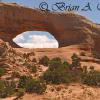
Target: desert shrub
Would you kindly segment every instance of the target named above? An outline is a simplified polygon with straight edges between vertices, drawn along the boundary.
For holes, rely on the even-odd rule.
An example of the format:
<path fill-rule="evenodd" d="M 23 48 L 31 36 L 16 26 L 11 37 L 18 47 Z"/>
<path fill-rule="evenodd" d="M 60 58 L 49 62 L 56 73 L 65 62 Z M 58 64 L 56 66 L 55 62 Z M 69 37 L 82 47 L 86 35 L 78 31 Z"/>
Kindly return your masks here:
<path fill-rule="evenodd" d="M 36 93 L 40 94 L 44 92 L 45 92 L 46 88 L 46 84 L 40 80 L 33 79 L 29 77 L 25 76 L 21 76 L 19 82 L 19 88 L 25 89 L 26 92 L 31 93 Z"/>
<path fill-rule="evenodd" d="M 4 98 L 11 95 L 15 93 L 15 90 L 16 86 L 15 82 L 11 81 L 2 81 L 1 79 L 0 84 L 0 98 Z"/>
<path fill-rule="evenodd" d="M 26 63 L 28 61 L 29 57 L 29 53 L 25 53 L 24 52 L 23 57 Z"/>
<path fill-rule="evenodd" d="M 57 58 L 53 58 L 50 62 L 49 65 L 49 69 L 52 70 L 58 69 L 57 68 L 62 66 L 62 63 L 60 58 L 59 57 L 55 57 Z"/>
<path fill-rule="evenodd" d="M 69 72 L 69 65 L 71 65 L 67 62 L 63 62 L 63 64 L 61 60 L 59 57 L 55 57 L 57 58 L 52 58 L 54 59 L 50 60 L 49 66 L 49 69 L 44 73 L 42 78 L 48 83 L 58 84 L 63 83 L 70 83 L 72 79 L 71 74 Z"/>
<path fill-rule="evenodd" d="M 73 54 L 71 58 L 72 60 L 71 68 L 72 67 L 73 69 L 73 67 L 77 68 L 81 66 L 80 59 L 76 54 Z"/>
<path fill-rule="evenodd" d="M 80 60 L 76 54 L 73 54 L 72 59 L 72 64 L 70 65 L 67 61 L 62 63 L 61 59 L 59 57 L 55 58 L 54 57 L 51 61 L 50 59 L 49 68 L 43 75 L 43 79 L 48 83 L 58 84 L 63 83 L 67 83 L 79 81 L 83 72 L 83 69 L 81 67 Z"/>
<path fill-rule="evenodd" d="M 76 68 L 78 69 L 71 70 L 70 73 L 72 78 L 72 82 L 80 82 L 81 80 L 81 76 L 83 75 L 83 71 L 82 68 Z"/>
<path fill-rule="evenodd" d="M 32 62 L 37 62 L 36 58 L 34 58 L 33 57 Z"/>
<path fill-rule="evenodd" d="M 35 65 L 31 67 L 31 71 L 32 73 L 36 73 L 37 71 L 37 67 Z"/>
<path fill-rule="evenodd" d="M 21 76 L 19 80 L 19 82 L 18 87 L 21 88 L 26 88 L 26 86 L 27 82 L 32 78 L 25 76 Z"/>
<path fill-rule="evenodd" d="M 5 68 L 0 68 L 0 77 L 4 75 L 6 72 Z"/>
<path fill-rule="evenodd" d="M 93 57 L 99 59 L 100 59 L 100 54 L 95 50 L 93 50 L 92 53 Z"/>
<path fill-rule="evenodd" d="M 7 94 L 10 95 L 11 95 L 15 92 L 16 84 L 14 81 L 5 81 L 5 85 Z"/>
<path fill-rule="evenodd" d="M 31 63 L 26 62 L 22 64 L 28 68 L 28 69 L 32 67 L 34 65 L 29 64 Z"/>
<path fill-rule="evenodd" d="M 100 72 L 96 71 L 90 71 L 86 74 L 87 73 L 83 74 L 83 75 L 81 79 L 83 84 L 86 84 L 90 86 L 100 86 Z"/>
<path fill-rule="evenodd" d="M 45 56 L 39 60 L 39 63 L 45 66 L 48 66 L 49 64 L 49 58 L 46 56 Z"/>
<path fill-rule="evenodd" d="M 18 72 L 14 71 L 14 73 L 13 71 L 11 77 L 14 78 L 19 78 L 20 76 L 20 74 Z"/>
<path fill-rule="evenodd" d="M 5 81 L 0 80 L 0 98 L 6 97 L 7 95 L 3 92 L 5 87 L 4 82 Z"/>
<path fill-rule="evenodd" d="M 65 62 L 63 62 L 62 66 L 66 68 L 67 68 L 67 71 L 69 69 L 70 65 L 66 60 Z"/>
<path fill-rule="evenodd" d="M 70 75 L 69 69 L 69 65 L 66 63 L 61 63 L 61 60 L 55 59 L 54 58 L 51 62 L 51 64 L 49 68 L 43 75 L 43 79 L 48 83 L 58 84 L 63 83 L 70 83 L 72 80 L 71 73 Z"/>
<path fill-rule="evenodd" d="M 25 94 L 25 89 L 21 88 L 19 88 L 17 93 L 17 97 L 16 100 L 21 97 Z"/>
<path fill-rule="evenodd" d="M 37 72 L 37 68 L 34 64 L 30 64 L 26 63 L 25 65 L 32 73 L 36 73 Z"/>
<path fill-rule="evenodd" d="M 31 52 L 27 54 L 30 56 L 35 56 L 35 52 Z"/>
<path fill-rule="evenodd" d="M 70 73 L 67 72 L 63 70 L 56 70 L 50 71 L 52 70 L 48 70 L 44 73 L 43 78 L 47 83 L 59 84 L 62 83 L 70 83 L 71 82 L 71 78 L 72 78 Z"/>
<path fill-rule="evenodd" d="M 29 80 L 26 86 L 26 92 L 31 93 L 36 93 L 41 94 L 45 92 L 46 88 L 46 84 L 43 82 L 39 80 L 34 79 L 30 79 L 32 80 Z"/>
<path fill-rule="evenodd" d="M 85 52 L 81 52 L 80 55 L 81 56 L 86 56 L 86 53 Z"/>

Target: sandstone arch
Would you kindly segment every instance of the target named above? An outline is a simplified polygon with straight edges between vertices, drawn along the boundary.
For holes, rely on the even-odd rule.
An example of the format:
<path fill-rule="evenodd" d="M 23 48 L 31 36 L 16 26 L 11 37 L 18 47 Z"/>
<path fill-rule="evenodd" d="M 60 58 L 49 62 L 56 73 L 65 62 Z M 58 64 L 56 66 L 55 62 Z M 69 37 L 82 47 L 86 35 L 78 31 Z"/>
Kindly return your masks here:
<path fill-rule="evenodd" d="M 14 4 L 12 4 L 0 3 L 0 38 L 4 40 L 5 41 L 10 42 L 11 45 L 15 47 L 17 47 L 13 41 L 11 40 L 15 37 L 21 33 L 27 31 L 46 31 L 50 33 L 58 40 L 59 44 L 60 47 L 69 46 L 67 45 L 81 44 L 85 43 L 90 45 L 95 46 L 95 48 L 99 51 L 100 51 L 99 44 L 96 43 L 100 41 L 100 25 L 95 24 L 83 17 L 79 15 L 72 13 L 54 13 L 46 11 L 41 11 L 37 9 L 33 9 L 24 7 Z"/>

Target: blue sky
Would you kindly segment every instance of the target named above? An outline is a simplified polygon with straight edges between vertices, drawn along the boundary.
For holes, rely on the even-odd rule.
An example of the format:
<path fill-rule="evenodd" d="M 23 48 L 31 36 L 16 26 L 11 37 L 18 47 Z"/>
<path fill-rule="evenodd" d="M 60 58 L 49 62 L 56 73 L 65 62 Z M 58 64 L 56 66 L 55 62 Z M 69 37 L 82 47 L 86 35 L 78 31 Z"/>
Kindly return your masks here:
<path fill-rule="evenodd" d="M 41 2 L 47 2 L 49 6 L 49 9 L 51 9 L 51 6 L 57 2 L 65 2 L 66 5 L 66 7 L 67 5 L 71 5 L 72 7 L 74 4 L 75 6 L 80 6 L 81 9 L 84 8 L 87 5 L 88 2 L 90 3 L 90 7 L 91 7 L 92 11 L 82 11 L 80 10 L 78 11 L 79 14 L 83 15 L 83 16 L 87 17 L 89 19 L 95 23 L 99 23 L 100 24 L 100 10 L 97 9 L 97 6 L 100 3 L 100 0 L 2 0 L 3 2 L 15 2 L 24 6 L 31 7 L 31 8 L 39 8 L 39 5 Z M 21 46 L 23 46 L 23 47 L 28 47 L 29 42 L 31 44 L 30 47 L 34 48 L 34 47 L 39 47 L 39 44 L 42 45 L 40 46 L 40 49 L 41 47 L 58 47 L 57 41 L 49 33 L 46 32 L 36 32 L 36 31 L 35 32 L 27 32 L 23 34 L 21 36 L 19 36 L 15 40 L 16 43 L 20 44 Z M 43 39 L 40 39 L 40 36 L 41 36 L 41 38 L 42 38 L 42 36 L 44 36 L 44 38 L 46 39 L 46 41 L 43 41 Z M 29 41 L 29 39 L 33 39 L 34 38 L 35 41 Z M 41 40 L 41 44 L 40 44 L 40 42 L 37 42 L 40 39 Z M 47 44 L 45 44 L 45 42 L 47 42 Z M 53 46 L 49 46 L 49 44 Z M 37 44 L 38 46 L 34 45 Z M 100 8 L 100 5 L 99 5 L 99 8 Z M 38 36 L 39 36 L 39 39 L 38 39 Z M 36 38 L 37 38 L 37 41 L 36 41 Z M 32 35 L 30 36 L 30 35 Z M 36 35 L 38 35 L 36 36 Z M 33 36 L 33 38 L 32 37 Z M 46 37 L 48 37 L 46 38 Z M 47 38 L 49 38 L 47 39 Z M 45 46 L 44 45 L 45 44 Z M 35 37 L 34 36 L 35 36 Z M 35 41 L 36 41 L 36 42 Z M 51 42 L 50 42 L 51 41 Z M 26 44 L 25 44 L 26 43 Z M 44 43 L 44 44 L 43 44 Z M 24 44 L 24 45 L 23 45 Z"/>

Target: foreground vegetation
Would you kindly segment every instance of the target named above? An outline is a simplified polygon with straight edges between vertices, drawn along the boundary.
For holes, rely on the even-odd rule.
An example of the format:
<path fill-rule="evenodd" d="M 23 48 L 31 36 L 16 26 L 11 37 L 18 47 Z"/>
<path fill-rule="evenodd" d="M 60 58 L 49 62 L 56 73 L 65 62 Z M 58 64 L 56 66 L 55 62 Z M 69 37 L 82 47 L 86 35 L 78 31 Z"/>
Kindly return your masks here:
<path fill-rule="evenodd" d="M 73 54 L 71 58 L 72 58 L 72 64 L 70 64 L 67 62 L 62 62 L 60 58 L 56 58 L 52 59 L 49 63 L 49 67 L 47 71 L 45 72 L 43 76 L 42 75 L 43 80 L 45 80 L 47 84 L 51 84 L 49 83 L 55 84 L 66 83 L 79 82 L 83 84 L 85 84 L 91 86 L 100 86 L 100 73 L 99 71 L 95 71 L 94 66 L 90 66 L 90 68 L 88 71 L 87 66 L 83 66 L 82 68 L 79 57 L 75 54 Z"/>
<path fill-rule="evenodd" d="M 42 94 L 46 91 L 47 85 L 48 84 L 60 84 L 64 83 L 65 84 L 69 84 L 74 82 L 78 82 L 82 84 L 85 84 L 91 86 L 96 86 L 100 87 L 100 72 L 96 71 L 95 70 L 93 66 L 90 66 L 90 68 L 88 71 L 87 66 L 81 66 L 80 59 L 76 54 L 73 54 L 71 58 L 72 59 L 72 63 L 70 64 L 66 61 L 63 62 L 59 57 L 54 58 L 50 60 L 47 56 L 44 57 L 40 59 L 39 64 L 41 64 L 49 68 L 37 79 L 36 79 L 31 76 L 20 76 L 17 72 L 13 72 L 12 74 L 12 78 L 18 78 L 18 81 L 8 80 L 0 80 L 0 98 L 2 98 L 13 95 L 17 95 L 17 99 L 18 98 L 24 95 L 24 93 L 33 93 Z M 37 72 L 37 66 L 27 65 L 27 69 L 28 67 L 31 73 L 32 72 L 33 74 Z M 0 77 L 4 75 L 5 73 L 5 69 L 1 68 L 0 71 Z"/>

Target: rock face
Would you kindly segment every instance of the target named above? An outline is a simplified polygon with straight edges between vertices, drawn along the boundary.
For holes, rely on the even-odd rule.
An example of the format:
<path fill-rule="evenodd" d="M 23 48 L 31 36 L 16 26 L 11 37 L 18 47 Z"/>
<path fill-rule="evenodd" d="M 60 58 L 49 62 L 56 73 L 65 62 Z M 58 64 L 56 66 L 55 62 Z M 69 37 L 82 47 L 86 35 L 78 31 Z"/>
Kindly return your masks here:
<path fill-rule="evenodd" d="M 3 57 L 5 57 L 7 53 L 6 50 L 7 52 L 7 47 L 5 42 L 4 41 L 0 39 L 0 58 Z"/>
<path fill-rule="evenodd" d="M 70 45 L 83 44 L 88 44 L 93 47 L 96 49 L 94 50 L 100 51 L 100 25 L 95 24 L 85 18 L 77 14 L 71 13 L 64 12 L 66 13 L 56 13 L 45 11 L 41 11 L 37 9 L 25 8 L 27 7 L 20 6 L 16 4 L 10 4 L 0 3 L 0 38 L 7 42 L 9 42 L 12 46 L 17 47 L 17 45 L 11 40 L 14 38 L 18 35 L 22 33 L 22 32 L 29 31 L 46 31 L 50 33 L 58 40 L 60 48 L 61 47 L 62 47 Z"/>

